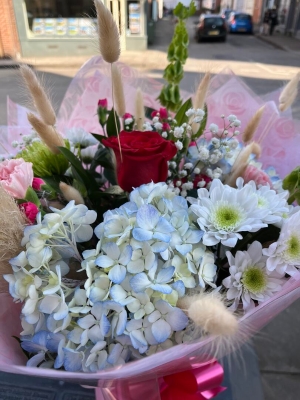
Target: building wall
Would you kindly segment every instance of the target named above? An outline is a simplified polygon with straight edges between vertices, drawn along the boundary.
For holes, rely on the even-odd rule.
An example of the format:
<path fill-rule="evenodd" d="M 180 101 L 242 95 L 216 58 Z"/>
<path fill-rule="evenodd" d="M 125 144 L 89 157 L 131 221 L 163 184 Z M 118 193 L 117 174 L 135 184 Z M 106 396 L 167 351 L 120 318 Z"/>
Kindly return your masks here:
<path fill-rule="evenodd" d="M 15 57 L 19 55 L 20 51 L 20 45 L 17 31 L 16 22 L 13 5 L 13 0 L 0 0 L 0 57 L 7 56 Z"/>

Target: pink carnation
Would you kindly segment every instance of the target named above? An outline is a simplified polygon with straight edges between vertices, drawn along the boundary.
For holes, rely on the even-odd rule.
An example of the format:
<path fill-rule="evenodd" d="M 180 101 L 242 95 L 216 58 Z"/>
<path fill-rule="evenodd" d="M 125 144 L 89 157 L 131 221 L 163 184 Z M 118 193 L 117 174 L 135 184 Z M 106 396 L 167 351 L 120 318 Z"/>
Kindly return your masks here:
<path fill-rule="evenodd" d="M 245 183 L 247 183 L 252 180 L 256 183 L 257 186 L 261 185 L 264 186 L 268 184 L 272 187 L 272 183 L 269 177 L 265 172 L 258 168 L 252 165 L 248 165 L 248 166 L 245 171 L 244 174 L 243 178 Z"/>
<path fill-rule="evenodd" d="M 38 178 L 34 177 L 32 183 L 32 188 L 35 190 L 39 191 L 41 190 L 41 186 L 46 184 L 45 183 L 41 178 Z"/>
<path fill-rule="evenodd" d="M 103 108 L 107 109 L 108 105 L 108 102 L 106 98 L 104 99 L 99 99 L 98 102 L 98 106 L 99 108 Z"/>
<path fill-rule="evenodd" d="M 123 119 L 126 119 L 133 118 L 132 114 L 128 113 L 125 113 L 123 117 Z"/>
<path fill-rule="evenodd" d="M 36 217 L 39 211 L 38 207 L 33 203 L 31 202 L 27 202 L 19 205 L 19 207 L 25 214 L 27 218 L 32 224 L 36 221 Z"/>
<path fill-rule="evenodd" d="M 171 128 L 169 124 L 164 122 L 162 125 L 162 130 L 165 131 L 169 131 Z"/>
<path fill-rule="evenodd" d="M 32 163 L 26 162 L 21 158 L 17 159 L 6 160 L 0 163 L 0 182 L 5 191 L 15 198 L 20 199 L 26 198 L 25 197 L 28 187 L 32 185 L 33 178 L 33 174 Z"/>

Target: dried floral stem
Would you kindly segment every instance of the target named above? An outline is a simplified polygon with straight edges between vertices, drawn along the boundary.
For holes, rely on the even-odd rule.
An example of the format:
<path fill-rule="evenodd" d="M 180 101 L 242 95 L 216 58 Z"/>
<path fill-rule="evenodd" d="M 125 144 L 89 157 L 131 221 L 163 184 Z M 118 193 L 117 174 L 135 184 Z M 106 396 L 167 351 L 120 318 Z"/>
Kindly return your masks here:
<path fill-rule="evenodd" d="M 99 37 L 99 46 L 100 52 L 103 58 L 106 62 L 111 63 L 118 61 L 121 52 L 120 47 L 120 38 L 118 28 L 114 20 L 111 12 L 104 5 L 101 0 L 94 0 L 95 7 L 97 12 L 98 27 Z"/>
<path fill-rule="evenodd" d="M 113 111 L 115 124 L 117 135 L 119 148 L 120 154 L 121 162 L 123 162 L 122 151 L 119 134 L 118 126 L 116 116 L 115 105 L 115 101 L 114 90 L 115 92 L 114 85 L 114 81 L 112 77 L 111 81 L 112 87 L 112 95 Z M 113 64 L 111 64 L 111 75 L 113 75 Z"/>
<path fill-rule="evenodd" d="M 136 93 L 135 104 L 135 118 L 137 126 L 137 130 L 142 130 L 143 128 L 144 120 L 145 116 L 144 107 L 143 96 L 140 88 L 138 88 Z"/>
<path fill-rule="evenodd" d="M 26 65 L 22 65 L 20 68 L 21 73 L 24 80 L 33 100 L 34 105 L 40 116 L 43 122 L 48 125 L 55 125 L 56 121 L 56 116 L 54 110 L 48 97 L 44 89 L 41 84 L 36 75 L 31 68 Z"/>
<path fill-rule="evenodd" d="M 58 147 L 64 147 L 65 145 L 64 141 L 62 137 L 56 130 L 54 126 L 51 126 L 46 124 L 33 114 L 29 113 L 27 116 L 28 120 L 32 126 L 38 134 L 47 147 L 55 154 L 60 154 Z"/>
<path fill-rule="evenodd" d="M 7 284 L 2 277 L 2 275 L 12 273 L 11 265 L 7 262 L 22 251 L 21 241 L 23 237 L 23 230 L 27 222 L 25 214 L 21 212 L 15 201 L 0 185 L 0 221 L 1 219 L 0 236 L 0 292 L 7 292 Z"/>
<path fill-rule="evenodd" d="M 76 205 L 81 204 L 85 204 L 84 200 L 82 196 L 77 189 L 63 182 L 60 182 L 59 187 L 65 199 L 68 201 L 74 200 Z"/>
<path fill-rule="evenodd" d="M 247 125 L 243 133 L 242 139 L 245 144 L 249 143 L 252 139 L 257 129 L 262 117 L 263 113 L 265 109 L 265 106 L 262 106 L 262 107 L 258 109 Z"/>
<path fill-rule="evenodd" d="M 298 85 L 300 77 L 300 72 L 298 72 L 290 81 L 285 87 L 280 95 L 279 100 L 279 110 L 282 112 L 288 109 L 293 103 L 297 96 L 298 90 Z"/>
<path fill-rule="evenodd" d="M 126 112 L 125 98 L 124 94 L 122 78 L 118 67 L 116 64 L 112 64 L 111 69 L 113 85 L 113 92 L 115 104 L 115 109 L 119 117 L 122 118 Z"/>

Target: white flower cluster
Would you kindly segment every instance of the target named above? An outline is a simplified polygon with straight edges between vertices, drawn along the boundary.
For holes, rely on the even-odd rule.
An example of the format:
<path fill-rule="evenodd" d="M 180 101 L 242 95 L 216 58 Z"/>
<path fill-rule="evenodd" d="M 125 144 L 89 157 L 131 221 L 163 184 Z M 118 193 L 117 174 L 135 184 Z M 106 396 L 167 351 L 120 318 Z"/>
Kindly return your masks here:
<path fill-rule="evenodd" d="M 188 326 L 188 319 L 184 312 L 176 306 L 178 299 L 184 295 L 187 288 L 215 286 L 216 270 L 214 255 L 201 242 L 203 232 L 198 229 L 191 218 L 187 202 L 183 197 L 177 195 L 164 183 L 150 183 L 134 190 L 130 195 L 130 201 L 119 208 L 105 213 L 103 222 L 93 230 L 90 225 L 96 220 L 96 213 L 81 205 L 75 206 L 72 201 L 62 210 L 54 209 L 42 218 L 39 214 L 37 225 L 26 227 L 23 242 L 27 249 L 11 261 L 14 274 L 4 278 L 9 282 L 10 292 L 14 299 L 25 303 L 22 312 L 22 348 L 34 355 L 28 362 L 29 366 L 63 368 L 69 371 L 81 371 L 92 372 L 112 366 L 123 364 L 129 360 L 167 348 L 178 343 L 178 334 Z M 75 287 L 62 277 L 68 273 L 69 266 L 74 258 L 86 274 L 86 281 L 75 281 Z M 94 248 L 83 251 L 82 256 L 78 250 L 78 243 L 90 241 L 94 233 L 98 239 Z"/>

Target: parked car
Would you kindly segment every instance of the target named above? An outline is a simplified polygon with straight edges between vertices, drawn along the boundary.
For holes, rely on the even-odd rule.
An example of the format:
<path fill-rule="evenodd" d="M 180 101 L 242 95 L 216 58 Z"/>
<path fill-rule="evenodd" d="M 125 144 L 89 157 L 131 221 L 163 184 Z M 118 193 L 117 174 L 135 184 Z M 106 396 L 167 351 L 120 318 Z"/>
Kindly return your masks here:
<path fill-rule="evenodd" d="M 224 9 L 221 11 L 221 15 L 225 20 L 229 20 L 230 14 L 235 11 L 231 9 Z"/>
<path fill-rule="evenodd" d="M 249 14 L 236 12 L 232 12 L 230 15 L 228 23 L 230 33 L 242 32 L 245 33 L 252 34 L 253 30 L 252 16 Z"/>
<path fill-rule="evenodd" d="M 227 31 L 226 23 L 224 19 L 219 15 L 205 14 L 201 15 L 199 21 L 196 26 L 195 37 L 198 42 L 200 42 L 204 39 L 217 38 L 223 41 L 226 41 Z"/>

